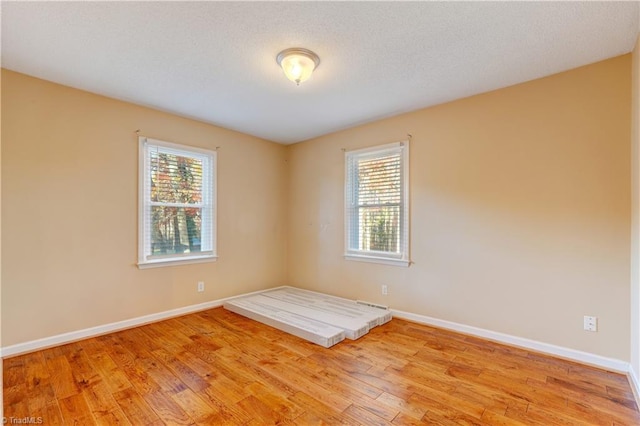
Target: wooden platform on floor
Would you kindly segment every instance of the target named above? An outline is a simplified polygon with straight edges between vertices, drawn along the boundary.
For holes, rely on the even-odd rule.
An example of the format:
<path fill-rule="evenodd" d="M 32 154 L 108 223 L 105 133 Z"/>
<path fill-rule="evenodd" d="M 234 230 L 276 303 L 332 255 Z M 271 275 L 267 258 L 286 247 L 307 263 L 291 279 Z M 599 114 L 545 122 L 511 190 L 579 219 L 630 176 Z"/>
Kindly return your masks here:
<path fill-rule="evenodd" d="M 4 360 L 4 414 L 7 418 L 42 417 L 44 424 L 76 424 L 87 425 L 238 424 L 261 425 L 275 424 L 456 425 L 462 424 L 521 425 L 593 424 L 603 425 L 640 425 L 640 414 L 625 376 L 468 336 L 396 319 L 372 330 L 357 341 L 344 340 L 329 350 L 220 308 L 218 308 Z"/>
<path fill-rule="evenodd" d="M 315 292 L 291 287 L 283 287 L 224 301 L 224 308 L 231 311 L 319 345 L 328 348 L 346 339 L 355 340 L 368 333 L 371 329 L 390 321 L 392 317 L 391 312 L 387 308 L 382 309 L 360 304 L 355 301 Z"/>

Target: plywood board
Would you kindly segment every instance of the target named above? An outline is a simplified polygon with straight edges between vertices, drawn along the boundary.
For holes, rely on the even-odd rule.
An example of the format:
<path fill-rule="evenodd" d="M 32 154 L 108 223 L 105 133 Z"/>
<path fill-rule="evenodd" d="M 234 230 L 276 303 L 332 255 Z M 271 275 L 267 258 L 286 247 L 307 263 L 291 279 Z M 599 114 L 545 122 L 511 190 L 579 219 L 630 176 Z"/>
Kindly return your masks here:
<path fill-rule="evenodd" d="M 381 309 L 359 304 L 354 301 L 324 294 L 290 287 L 284 287 L 230 300 L 224 303 L 224 308 L 248 317 L 323 346 L 328 347 L 346 338 L 354 340 L 359 338 L 368 333 L 370 329 L 390 321 L 391 313 L 385 309 Z M 338 330 L 340 334 L 334 334 Z"/>
<path fill-rule="evenodd" d="M 303 304 L 294 303 L 276 298 L 269 297 L 269 293 L 264 293 L 251 296 L 250 300 L 256 303 L 305 317 L 343 330 L 346 338 L 353 340 L 361 337 L 369 332 L 369 326 L 366 320 L 361 318 L 339 312 L 334 312 L 317 308 L 316 306 L 307 306 Z"/>
<path fill-rule="evenodd" d="M 287 287 L 271 290 L 260 293 L 266 296 L 286 301 L 293 304 L 298 304 L 321 311 L 364 320 L 368 323 L 370 329 L 390 321 L 392 317 L 391 312 L 385 309 L 375 308 L 370 306 L 359 304 L 355 301 L 338 297 L 296 288 L 292 287 Z"/>
<path fill-rule="evenodd" d="M 324 347 L 328 348 L 343 340 L 345 336 L 341 329 L 292 313 L 254 301 L 249 298 L 239 298 L 225 302 L 223 306 L 226 309 L 306 340 Z"/>

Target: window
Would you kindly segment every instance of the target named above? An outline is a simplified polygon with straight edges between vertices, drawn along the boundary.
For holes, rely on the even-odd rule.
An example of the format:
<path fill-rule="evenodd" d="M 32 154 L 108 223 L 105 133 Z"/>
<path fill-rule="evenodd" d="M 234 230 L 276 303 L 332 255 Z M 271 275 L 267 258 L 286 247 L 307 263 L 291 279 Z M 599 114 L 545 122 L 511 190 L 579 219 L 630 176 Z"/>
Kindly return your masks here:
<path fill-rule="evenodd" d="M 405 266 L 409 266 L 409 246 L 408 242 L 409 230 L 408 175 L 408 141 L 359 150 L 346 152 L 345 207 L 346 249 L 345 258 L 352 260 L 360 260 Z"/>
<path fill-rule="evenodd" d="M 216 164 L 216 152 L 179 145 L 143 137 L 139 137 L 139 260 L 138 264 L 140 268 L 209 261 L 215 260 L 216 256 L 215 234 L 216 212 L 215 200 L 216 188 L 215 178 Z"/>

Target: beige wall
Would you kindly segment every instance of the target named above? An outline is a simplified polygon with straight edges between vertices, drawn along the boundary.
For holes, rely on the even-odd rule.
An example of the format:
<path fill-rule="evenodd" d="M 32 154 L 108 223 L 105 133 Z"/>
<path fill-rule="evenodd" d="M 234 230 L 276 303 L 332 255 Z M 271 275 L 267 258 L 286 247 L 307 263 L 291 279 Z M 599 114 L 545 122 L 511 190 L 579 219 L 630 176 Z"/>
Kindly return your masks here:
<path fill-rule="evenodd" d="M 5 346 L 283 284 L 286 274 L 286 147 L 238 133 L 3 70 L 2 75 L 2 218 L 5 225 L 2 235 L 2 342 Z M 206 148 L 218 148 L 218 262 L 140 270 L 135 265 L 137 258 L 137 184 L 138 150 L 136 129 L 146 136 Z M 196 293 L 196 281 L 205 281 L 205 293 Z"/>
<path fill-rule="evenodd" d="M 640 35 L 632 53 L 632 87 L 631 138 L 632 154 L 631 158 L 632 168 L 632 186 L 631 191 L 632 213 L 631 254 L 631 333 L 630 337 L 631 343 L 631 363 L 637 378 L 640 373 Z"/>
<path fill-rule="evenodd" d="M 629 331 L 639 325 L 630 318 L 630 219 L 631 60 L 634 64 L 634 106 L 638 106 L 637 52 L 542 79 L 362 126 L 289 147 L 3 70 L 1 183 L 2 187 L 2 346 L 10 345 L 286 283 L 339 295 L 388 304 L 394 308 L 626 360 L 630 355 Z M 135 129 L 151 137 L 219 150 L 218 263 L 137 270 L 137 143 Z M 404 139 L 411 132 L 412 267 L 406 268 L 347 261 L 343 260 L 343 199 L 344 155 L 341 148 L 352 149 Z M 582 316 L 588 314 L 600 317 L 599 333 L 582 332 Z M 205 294 L 195 292 L 197 280 L 206 282 Z M 634 110 L 634 141 L 638 144 L 637 110 Z M 389 296 L 380 295 L 381 284 L 389 285 Z"/>
<path fill-rule="evenodd" d="M 300 287 L 387 304 L 394 308 L 624 360 L 629 360 L 630 200 L 630 131 L 631 55 L 626 55 L 553 76 L 365 125 L 292 146 L 289 153 L 290 175 L 289 283 Z M 343 260 L 343 204 L 344 154 L 340 148 L 353 149 L 405 139 L 411 132 L 411 257 L 415 264 L 406 268 Z M 599 333 L 583 332 L 583 315 L 599 316 Z M 389 285 L 389 296 L 381 296 L 380 285 Z"/>

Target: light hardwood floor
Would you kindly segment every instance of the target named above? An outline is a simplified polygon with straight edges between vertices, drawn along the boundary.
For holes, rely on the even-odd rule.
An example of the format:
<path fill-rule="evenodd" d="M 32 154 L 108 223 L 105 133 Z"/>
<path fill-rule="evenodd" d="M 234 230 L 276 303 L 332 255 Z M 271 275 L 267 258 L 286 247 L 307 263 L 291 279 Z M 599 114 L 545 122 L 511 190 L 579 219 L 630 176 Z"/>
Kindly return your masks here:
<path fill-rule="evenodd" d="M 300 424 L 365 424 L 498 425 L 539 424 L 640 425 L 640 414 L 625 376 L 459 334 L 396 319 L 356 341 L 345 341 L 329 349 L 322 348 L 219 308 L 4 360 L 4 409 L 6 418 L 42 417 L 44 424 L 112 425 L 213 424 Z"/>

